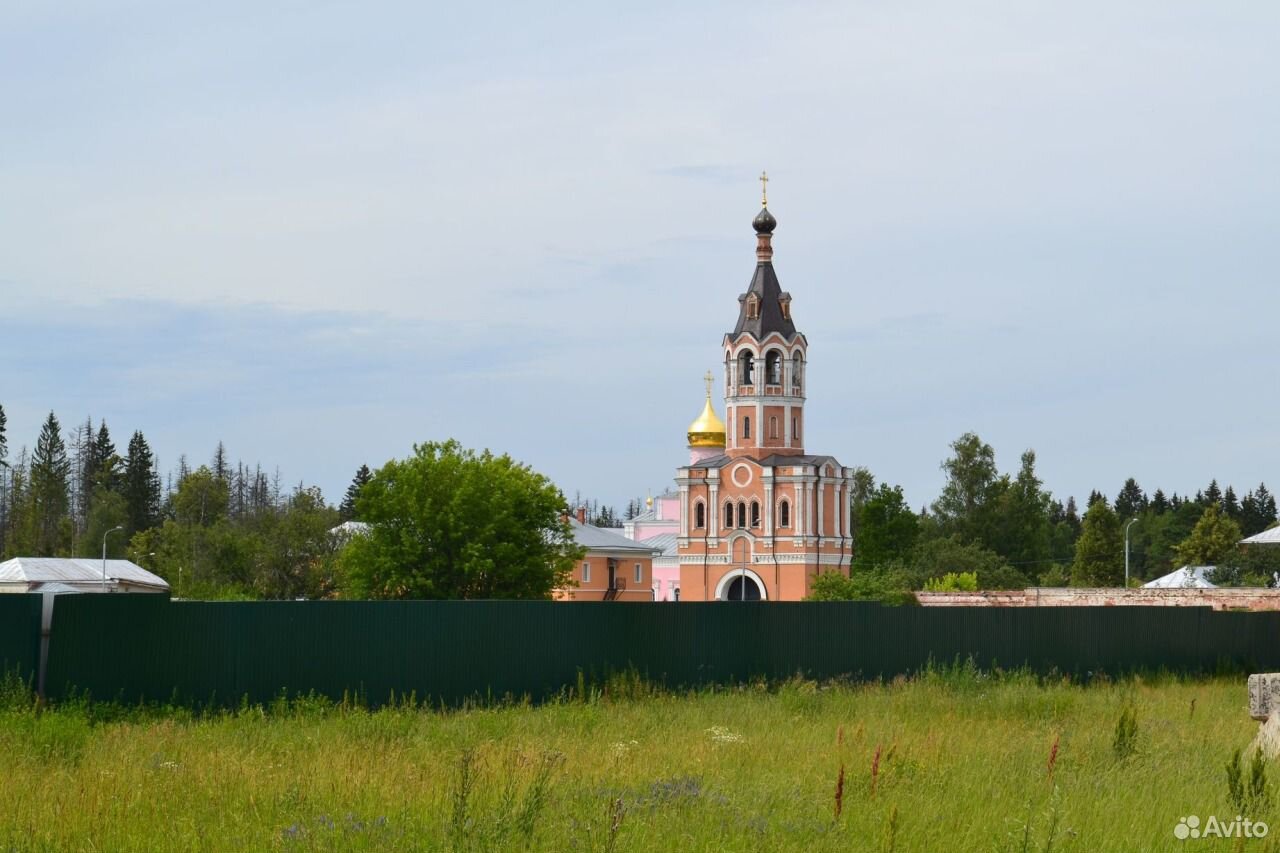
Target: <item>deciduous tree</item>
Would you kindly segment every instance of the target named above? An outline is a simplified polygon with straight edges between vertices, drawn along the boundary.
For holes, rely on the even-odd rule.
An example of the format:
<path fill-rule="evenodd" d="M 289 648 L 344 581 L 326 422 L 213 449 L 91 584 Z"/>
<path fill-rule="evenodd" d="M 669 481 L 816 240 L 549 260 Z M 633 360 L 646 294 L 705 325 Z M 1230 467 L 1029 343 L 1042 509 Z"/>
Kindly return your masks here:
<path fill-rule="evenodd" d="M 565 586 L 581 549 L 576 545 L 565 512 L 565 497 L 546 477 L 504 455 L 467 450 L 453 440 L 416 445 L 413 456 L 385 464 L 362 489 L 356 504 L 357 515 L 370 526 L 368 534 L 353 538 L 340 557 L 347 581 L 346 593 L 353 597 L 451 599 L 548 598 L 554 589 Z"/>

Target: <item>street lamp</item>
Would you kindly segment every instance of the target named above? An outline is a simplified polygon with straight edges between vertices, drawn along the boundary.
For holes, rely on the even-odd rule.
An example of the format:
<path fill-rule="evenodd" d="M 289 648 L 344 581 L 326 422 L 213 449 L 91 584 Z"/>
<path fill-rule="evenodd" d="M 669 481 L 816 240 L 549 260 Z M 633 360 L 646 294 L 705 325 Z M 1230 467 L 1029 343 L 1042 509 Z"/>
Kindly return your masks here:
<path fill-rule="evenodd" d="M 1127 589 L 1129 585 L 1130 563 L 1130 549 L 1129 530 L 1132 525 L 1138 521 L 1138 517 L 1134 517 L 1126 525 L 1124 529 L 1125 549 L 1125 588 Z"/>
<path fill-rule="evenodd" d="M 102 592 L 107 593 L 107 559 L 106 552 L 107 538 L 110 533 L 124 530 L 123 526 L 119 525 L 104 532 L 102 543 Z"/>

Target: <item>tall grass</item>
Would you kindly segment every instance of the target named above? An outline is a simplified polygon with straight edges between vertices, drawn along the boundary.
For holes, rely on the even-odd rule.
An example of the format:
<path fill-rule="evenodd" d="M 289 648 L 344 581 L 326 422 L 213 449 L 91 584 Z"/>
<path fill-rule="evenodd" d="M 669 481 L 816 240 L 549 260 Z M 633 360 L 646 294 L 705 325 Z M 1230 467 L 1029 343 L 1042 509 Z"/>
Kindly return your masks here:
<path fill-rule="evenodd" d="M 1278 825 L 1267 766 L 1234 758 L 1223 784 L 1223 758 L 1248 745 L 1257 729 L 1244 709 L 1244 685 L 1239 678 L 1196 680 L 1156 676 L 1090 683 L 987 670 L 959 661 L 890 683 L 822 684 L 800 679 L 691 692 L 663 692 L 631 673 L 590 680 L 541 707 L 518 701 L 446 711 L 425 709 L 411 696 L 374 711 L 357 701 L 295 696 L 229 710 L 101 706 L 79 701 L 41 710 L 22 681 L 0 680 L 0 851 L 447 850 L 664 851 L 1085 851 L 1174 849 L 1173 827 L 1186 815 L 1246 816 Z M 1198 839 L 1196 850 L 1236 849 L 1234 840 Z M 1279 850 L 1271 837 L 1248 840 L 1245 850 Z M 1127 733 L 1122 761 L 1116 745 L 1121 727 Z"/>

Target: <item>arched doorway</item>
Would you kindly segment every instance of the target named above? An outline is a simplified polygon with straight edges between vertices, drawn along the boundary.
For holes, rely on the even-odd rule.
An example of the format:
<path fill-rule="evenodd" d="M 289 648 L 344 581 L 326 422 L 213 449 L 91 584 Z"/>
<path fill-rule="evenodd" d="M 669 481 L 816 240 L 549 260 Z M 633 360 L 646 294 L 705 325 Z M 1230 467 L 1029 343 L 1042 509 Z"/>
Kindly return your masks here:
<path fill-rule="evenodd" d="M 758 601 L 762 599 L 762 590 L 751 577 L 735 576 L 725 589 L 725 600 L 732 601 Z"/>
<path fill-rule="evenodd" d="M 715 591 L 715 600 L 722 601 L 752 601 L 767 600 L 768 596 L 766 587 L 761 577 L 752 570 L 743 568 L 732 568 L 717 583 Z"/>

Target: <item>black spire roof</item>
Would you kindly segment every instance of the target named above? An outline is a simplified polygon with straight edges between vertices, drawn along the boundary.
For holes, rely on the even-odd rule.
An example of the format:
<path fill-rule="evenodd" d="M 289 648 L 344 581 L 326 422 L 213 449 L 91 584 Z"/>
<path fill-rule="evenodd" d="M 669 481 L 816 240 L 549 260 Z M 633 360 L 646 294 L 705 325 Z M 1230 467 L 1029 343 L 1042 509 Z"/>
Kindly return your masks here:
<path fill-rule="evenodd" d="M 739 297 L 740 307 L 738 322 L 729 336 L 735 338 L 744 334 L 751 334 L 758 340 L 762 340 L 770 334 L 777 333 L 790 342 L 797 334 L 789 312 L 790 295 L 782 290 L 772 264 L 771 236 L 777 220 L 764 208 L 752 223 L 758 235 L 757 266 L 746 293 Z M 755 311 L 752 310 L 752 295 L 756 298 Z M 788 309 L 784 312 L 783 303 L 788 303 Z"/>

